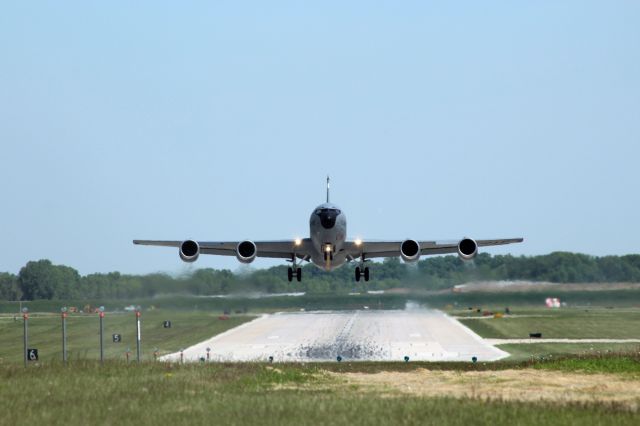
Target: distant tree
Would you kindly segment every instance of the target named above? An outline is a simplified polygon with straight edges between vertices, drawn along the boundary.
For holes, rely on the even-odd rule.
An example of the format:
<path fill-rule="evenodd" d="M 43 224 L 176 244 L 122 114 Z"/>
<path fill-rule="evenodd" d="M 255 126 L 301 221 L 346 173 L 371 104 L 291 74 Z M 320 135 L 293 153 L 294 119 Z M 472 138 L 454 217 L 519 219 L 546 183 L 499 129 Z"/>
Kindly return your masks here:
<path fill-rule="evenodd" d="M 18 275 L 18 284 L 22 293 L 22 300 L 51 299 L 64 299 L 80 297 L 78 284 L 80 277 L 76 270 L 67 266 L 58 265 L 54 265 L 47 259 L 36 261 L 29 261 L 20 271 Z"/>

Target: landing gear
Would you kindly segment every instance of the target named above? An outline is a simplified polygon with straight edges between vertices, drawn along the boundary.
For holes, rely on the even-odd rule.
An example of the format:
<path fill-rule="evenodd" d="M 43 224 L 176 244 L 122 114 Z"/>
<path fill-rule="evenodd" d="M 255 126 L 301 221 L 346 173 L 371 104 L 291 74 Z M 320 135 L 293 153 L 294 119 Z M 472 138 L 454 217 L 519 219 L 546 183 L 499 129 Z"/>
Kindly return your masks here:
<path fill-rule="evenodd" d="M 296 281 L 300 282 L 302 278 L 302 272 L 301 268 L 297 267 L 296 269 L 295 267 L 295 273 Z M 293 281 L 294 273 L 294 269 L 290 267 L 289 267 L 287 273 L 287 277 L 289 282 Z"/>
<path fill-rule="evenodd" d="M 369 268 L 364 266 L 366 261 L 365 256 L 366 255 L 362 254 L 360 259 L 359 264 L 360 265 L 355 268 L 355 278 L 356 282 L 359 282 L 362 276 L 364 275 L 364 279 L 367 283 L 370 279 L 370 275 Z"/>
<path fill-rule="evenodd" d="M 369 282 L 370 275 L 369 268 L 365 266 L 362 270 L 360 266 L 359 266 L 355 268 L 355 279 L 358 283 L 363 275 L 364 277 L 365 282 Z"/>
<path fill-rule="evenodd" d="M 295 276 L 297 282 L 300 282 L 302 278 L 302 272 L 301 268 L 296 265 L 298 265 L 297 260 L 295 253 L 294 253 L 289 261 L 292 263 L 292 267 L 289 267 L 287 271 L 287 277 L 289 282 L 291 282 Z M 305 260 L 308 258 L 304 258 L 301 260 Z"/>

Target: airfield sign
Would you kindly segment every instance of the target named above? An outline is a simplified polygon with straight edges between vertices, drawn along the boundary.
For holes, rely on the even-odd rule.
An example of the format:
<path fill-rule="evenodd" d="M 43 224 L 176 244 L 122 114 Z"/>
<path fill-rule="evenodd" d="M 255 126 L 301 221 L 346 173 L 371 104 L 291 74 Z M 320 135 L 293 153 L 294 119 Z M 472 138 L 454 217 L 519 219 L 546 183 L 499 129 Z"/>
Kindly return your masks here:
<path fill-rule="evenodd" d="M 171 321 L 167 320 L 166 319 L 163 323 L 163 327 L 166 328 L 171 328 Z"/>
<path fill-rule="evenodd" d="M 33 348 L 29 348 L 28 350 L 27 348 L 27 359 L 30 361 L 38 361 L 39 358 L 38 353 L 38 349 Z"/>
<path fill-rule="evenodd" d="M 113 342 L 116 343 L 121 343 L 122 339 L 122 338 L 121 334 L 113 334 L 112 337 Z"/>

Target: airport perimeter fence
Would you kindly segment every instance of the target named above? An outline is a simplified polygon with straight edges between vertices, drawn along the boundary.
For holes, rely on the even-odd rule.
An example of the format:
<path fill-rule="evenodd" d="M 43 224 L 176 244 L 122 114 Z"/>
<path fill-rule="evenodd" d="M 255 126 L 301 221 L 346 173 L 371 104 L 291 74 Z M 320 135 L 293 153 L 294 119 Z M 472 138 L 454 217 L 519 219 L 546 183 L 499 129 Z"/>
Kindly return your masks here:
<path fill-rule="evenodd" d="M 23 326 L 22 339 L 23 343 L 22 347 L 24 366 L 28 367 L 30 363 L 36 363 L 40 361 L 41 355 L 40 349 L 31 344 L 29 336 L 29 327 L 30 313 L 27 307 L 21 308 L 21 318 Z M 70 313 L 78 313 L 77 308 L 69 308 L 65 306 L 60 309 L 60 328 L 61 338 L 60 343 L 61 347 L 60 360 L 62 363 L 67 364 L 69 360 L 68 343 L 68 319 Z M 141 344 L 142 330 L 141 318 L 142 312 L 139 306 L 131 309 L 133 319 L 135 317 L 135 361 L 140 363 L 142 358 L 142 348 Z M 105 360 L 105 340 L 104 325 L 106 314 L 104 306 L 94 309 L 93 314 L 97 314 L 99 319 L 98 332 L 99 338 L 96 343 L 99 348 L 99 360 L 102 365 Z M 133 360 L 133 352 L 130 347 L 126 347 L 123 354 L 127 363 Z M 115 333 L 111 337 L 112 343 L 122 343 L 122 334 Z M 153 352 L 155 361 L 158 356 L 159 352 L 156 347 Z M 165 321 L 164 327 L 168 328 L 171 327 L 171 321 Z M 15 322 L 18 316 L 14 316 Z"/>

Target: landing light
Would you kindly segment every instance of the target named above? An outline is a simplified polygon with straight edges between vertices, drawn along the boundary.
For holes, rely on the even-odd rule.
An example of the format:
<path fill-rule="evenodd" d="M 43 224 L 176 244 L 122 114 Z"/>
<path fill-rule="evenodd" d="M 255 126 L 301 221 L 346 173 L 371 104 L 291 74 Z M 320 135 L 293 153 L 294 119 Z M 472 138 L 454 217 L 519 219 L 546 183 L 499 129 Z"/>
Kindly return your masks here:
<path fill-rule="evenodd" d="M 332 250 L 331 246 L 329 243 L 327 246 L 326 244 L 325 251 L 326 252 L 331 252 Z"/>
<path fill-rule="evenodd" d="M 302 242 L 303 241 L 299 238 L 296 238 L 294 242 L 295 246 L 300 246 Z"/>
<path fill-rule="evenodd" d="M 362 245 L 362 240 L 360 239 L 356 239 L 354 242 L 355 245 L 358 246 Z"/>

